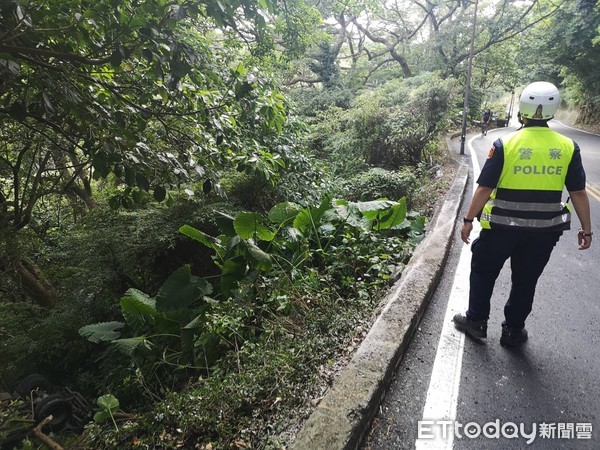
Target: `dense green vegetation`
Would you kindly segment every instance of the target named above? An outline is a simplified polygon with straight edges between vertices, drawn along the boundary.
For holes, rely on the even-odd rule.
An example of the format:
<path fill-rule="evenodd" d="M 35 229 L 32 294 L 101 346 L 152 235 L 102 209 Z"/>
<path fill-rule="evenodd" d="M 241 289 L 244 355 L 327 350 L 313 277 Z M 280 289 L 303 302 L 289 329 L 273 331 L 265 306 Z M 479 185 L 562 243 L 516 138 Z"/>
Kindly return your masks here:
<path fill-rule="evenodd" d="M 82 448 L 280 448 L 288 443 L 335 370 L 369 328 L 385 289 L 398 277 L 424 233 L 435 203 L 452 176 L 444 144 L 445 133 L 460 127 L 473 5 L 462 1 L 405 0 L 389 5 L 374 2 L 250 1 L 119 0 L 23 2 L 0 0 L 0 387 L 7 391 L 29 373 L 42 373 L 55 384 L 75 388 L 93 403 L 94 420 L 81 433 L 52 435 L 57 442 Z M 587 0 L 573 2 L 480 0 L 475 40 L 470 120 L 477 121 L 484 105 L 505 112 L 512 93 L 528 82 L 543 78 L 562 86 L 569 106 L 581 109 L 582 123 L 598 123 L 600 86 L 592 68 L 600 65 L 599 3 Z M 19 420 L 30 415 L 22 401 L 0 401 L 0 440 L 30 425 Z M 41 444 L 28 435 L 23 446 L 36 449 Z"/>

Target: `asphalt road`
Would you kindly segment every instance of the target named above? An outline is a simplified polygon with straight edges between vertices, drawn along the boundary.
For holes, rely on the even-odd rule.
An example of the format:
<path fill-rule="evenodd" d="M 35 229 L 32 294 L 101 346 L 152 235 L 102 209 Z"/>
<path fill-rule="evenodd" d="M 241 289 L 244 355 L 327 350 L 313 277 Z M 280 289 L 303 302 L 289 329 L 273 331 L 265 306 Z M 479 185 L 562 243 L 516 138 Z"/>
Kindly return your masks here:
<path fill-rule="evenodd" d="M 454 401 L 453 425 L 461 424 L 460 435 L 417 448 L 476 449 L 600 449 L 600 300 L 600 197 L 593 193 L 590 197 L 595 241 L 588 251 L 578 251 L 576 233 L 579 224 L 574 214 L 573 229 L 564 234 L 553 253 L 550 261 L 538 284 L 534 309 L 527 322 L 530 340 L 519 350 L 509 350 L 500 346 L 499 341 L 504 306 L 510 287 L 510 269 L 508 261 L 500 275 L 493 295 L 487 342 L 482 345 L 470 339 L 463 339 L 457 373 Z M 456 228 L 455 238 L 443 276 L 420 326 L 400 366 L 362 449 L 414 449 L 427 401 L 443 399 L 447 393 L 429 388 L 442 330 L 447 323 L 446 309 L 456 285 L 464 285 L 468 276 L 468 266 L 457 269 L 463 247 Z M 590 187 L 600 187 L 600 137 L 571 129 L 553 121 L 551 127 L 575 139 L 581 147 L 583 161 Z M 491 142 L 511 128 L 489 131 L 488 136 L 475 138 L 471 142 L 480 165 L 484 163 Z M 446 425 L 437 423 L 422 425 L 422 434 L 428 434 L 430 429 Z M 463 216 L 469 202 L 466 198 L 462 206 Z M 522 427 L 523 432 L 513 430 L 511 424 Z M 466 437 L 464 427 L 468 423 L 467 431 L 474 437 Z M 445 417 L 426 417 L 434 422 Z M 469 151 L 462 157 L 470 159 Z"/>

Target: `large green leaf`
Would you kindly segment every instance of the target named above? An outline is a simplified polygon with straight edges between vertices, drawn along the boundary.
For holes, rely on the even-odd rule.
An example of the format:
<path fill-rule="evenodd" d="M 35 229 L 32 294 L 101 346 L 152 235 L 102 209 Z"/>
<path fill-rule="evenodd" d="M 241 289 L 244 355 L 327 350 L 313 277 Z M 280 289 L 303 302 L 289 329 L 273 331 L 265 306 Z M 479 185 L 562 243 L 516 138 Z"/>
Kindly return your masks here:
<path fill-rule="evenodd" d="M 206 303 L 208 304 L 203 305 L 199 310 L 200 311 L 196 316 L 196 317 L 189 322 L 181 328 L 186 329 L 198 329 L 204 326 L 206 322 L 206 311 L 210 308 L 210 304 Z"/>
<path fill-rule="evenodd" d="M 114 396 L 110 394 L 101 396 L 97 400 L 97 404 L 102 410 L 107 412 L 114 413 L 118 410 L 120 405 L 118 399 Z"/>
<path fill-rule="evenodd" d="M 237 236 L 233 224 L 235 218 L 226 213 L 219 211 L 215 212 L 215 220 L 219 229 L 224 235 L 228 237 L 232 237 Z"/>
<path fill-rule="evenodd" d="M 136 177 L 136 183 L 138 187 L 144 191 L 149 191 L 150 187 L 150 183 L 146 177 L 142 174 L 137 172 Z"/>
<path fill-rule="evenodd" d="M 349 224 L 354 227 L 365 230 L 370 230 L 372 221 L 369 220 L 363 217 L 362 213 L 355 207 L 349 202 L 345 200 L 336 200 L 334 207 L 336 211 L 340 218 L 344 220 Z"/>
<path fill-rule="evenodd" d="M 406 201 L 404 198 L 397 202 L 384 199 L 362 202 L 350 202 L 343 200 L 336 200 L 334 206 L 339 216 L 346 220 L 350 225 L 367 230 L 371 229 L 373 222 L 377 221 L 377 229 L 380 230 L 393 228 L 404 221 L 407 212 L 406 207 Z"/>
<path fill-rule="evenodd" d="M 185 265 L 173 273 L 160 288 L 156 298 L 156 308 L 160 311 L 168 311 L 188 307 L 199 299 L 204 295 L 208 295 L 213 291 L 210 285 L 204 278 L 193 276 L 189 265 Z"/>
<path fill-rule="evenodd" d="M 115 321 L 103 322 L 84 326 L 79 329 L 79 334 L 91 342 L 97 343 L 101 342 L 112 341 L 120 336 L 120 332 L 115 331 L 124 327 L 126 323 Z"/>
<path fill-rule="evenodd" d="M 299 212 L 294 220 L 294 227 L 302 231 L 312 228 L 316 228 L 321 221 L 326 212 L 332 207 L 331 202 L 331 197 L 326 196 L 323 199 L 319 207 L 317 208 L 312 207 L 303 209 Z"/>
<path fill-rule="evenodd" d="M 291 243 L 296 243 L 300 241 L 304 236 L 300 230 L 294 227 L 286 227 L 281 230 L 281 234 L 284 239 L 285 237 L 286 245 L 288 245 Z"/>
<path fill-rule="evenodd" d="M 195 318 L 180 329 L 180 335 L 181 345 L 184 361 L 187 363 L 194 363 L 194 349 L 195 337 L 199 331 L 206 323 L 206 311 L 210 306 L 207 304 L 203 306 L 202 311 Z"/>
<path fill-rule="evenodd" d="M 156 186 L 154 189 L 153 196 L 156 201 L 161 202 L 166 198 L 167 191 L 166 190 L 163 186 Z"/>
<path fill-rule="evenodd" d="M 149 324 L 153 323 L 157 313 L 156 305 L 156 301 L 143 292 L 133 288 L 130 288 L 120 300 L 121 311 L 128 325 L 135 329 L 140 329 Z"/>
<path fill-rule="evenodd" d="M 120 405 L 118 399 L 111 394 L 107 394 L 102 396 L 97 399 L 97 404 L 101 411 L 96 412 L 93 418 L 96 423 L 101 423 L 113 417 L 114 413 L 118 411 Z"/>
<path fill-rule="evenodd" d="M 221 267 L 221 277 L 220 282 L 221 292 L 227 297 L 240 280 L 244 278 L 246 270 L 246 264 L 240 261 L 231 259 L 224 262 Z"/>
<path fill-rule="evenodd" d="M 93 418 L 94 422 L 100 424 L 106 421 L 111 418 L 111 415 L 106 411 L 99 411 L 94 414 Z"/>
<path fill-rule="evenodd" d="M 246 248 L 251 259 L 252 266 L 260 270 L 265 271 L 269 271 L 272 266 L 272 261 L 270 255 L 258 247 L 255 243 L 251 241 L 246 241 Z"/>
<path fill-rule="evenodd" d="M 150 348 L 150 344 L 145 336 L 138 336 L 136 337 L 120 339 L 113 340 L 111 343 L 119 350 L 128 356 L 132 356 L 136 349 L 142 345 L 147 348 Z"/>
<path fill-rule="evenodd" d="M 162 312 L 157 316 L 155 324 L 155 330 L 160 333 L 167 334 L 177 334 L 181 328 L 182 324 L 189 320 L 190 313 L 190 309 L 179 309 L 177 310 L 173 310 L 166 312 Z"/>
<path fill-rule="evenodd" d="M 281 225 L 293 220 L 297 215 L 302 208 L 298 205 L 294 203 L 288 202 L 283 202 L 276 205 L 269 211 L 268 215 L 268 219 L 272 222 Z"/>
<path fill-rule="evenodd" d="M 249 239 L 257 238 L 264 241 L 272 241 L 276 234 L 264 225 L 263 218 L 260 214 L 256 213 L 242 212 L 237 215 L 233 223 L 235 231 L 241 238 L 246 240 Z"/>
<path fill-rule="evenodd" d="M 422 216 L 416 218 L 411 221 L 411 229 L 413 232 L 422 234 L 425 232 L 426 218 Z"/>
<path fill-rule="evenodd" d="M 399 202 L 391 207 L 387 212 L 383 214 L 379 217 L 379 221 L 377 225 L 377 230 L 391 229 L 403 223 L 406 218 L 407 211 L 406 200 L 404 197 Z"/>
<path fill-rule="evenodd" d="M 300 211 L 296 216 L 293 223 L 294 227 L 298 229 L 303 232 L 313 227 L 314 221 L 310 208 L 307 208 Z"/>
<path fill-rule="evenodd" d="M 94 174 L 97 174 L 102 177 L 107 177 L 110 171 L 106 158 L 106 155 L 102 154 L 103 153 L 98 153 L 93 157 L 92 161 L 92 165 L 94 169 Z"/>
<path fill-rule="evenodd" d="M 388 209 L 396 204 L 396 202 L 385 199 L 379 199 L 379 200 L 360 202 L 355 203 L 351 202 L 348 204 L 353 208 L 360 212 L 367 218 L 371 220 L 375 218 L 378 212 L 384 210 Z"/>
<path fill-rule="evenodd" d="M 336 233 L 337 227 L 332 223 L 326 223 L 322 225 L 319 228 L 320 233 L 325 236 L 330 236 Z"/>
<path fill-rule="evenodd" d="M 179 230 L 179 232 L 199 242 L 208 247 L 217 251 L 224 250 L 217 239 L 199 230 L 188 225 L 183 225 Z"/>

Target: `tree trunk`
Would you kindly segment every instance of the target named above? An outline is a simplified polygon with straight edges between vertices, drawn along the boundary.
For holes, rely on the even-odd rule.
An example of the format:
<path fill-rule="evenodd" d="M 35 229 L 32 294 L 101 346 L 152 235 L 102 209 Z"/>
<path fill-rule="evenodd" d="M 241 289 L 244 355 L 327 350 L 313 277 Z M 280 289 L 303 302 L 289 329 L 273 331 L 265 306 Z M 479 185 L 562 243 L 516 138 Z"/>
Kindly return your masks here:
<path fill-rule="evenodd" d="M 48 308 L 53 308 L 58 302 L 58 296 L 55 290 L 48 280 L 43 275 L 39 268 L 34 264 L 25 260 L 22 259 L 13 261 L 13 263 L 19 283 L 38 305 Z"/>
<path fill-rule="evenodd" d="M 74 150 L 69 151 L 54 149 L 52 156 L 56 166 L 59 171 L 64 182 L 64 192 L 70 202 L 73 209 L 74 217 L 76 218 L 85 214 L 85 210 L 77 200 L 83 201 L 87 210 L 95 210 L 96 204 L 92 194 L 91 185 L 84 168 L 85 164 L 80 162 Z M 80 181 L 84 186 L 80 186 Z"/>

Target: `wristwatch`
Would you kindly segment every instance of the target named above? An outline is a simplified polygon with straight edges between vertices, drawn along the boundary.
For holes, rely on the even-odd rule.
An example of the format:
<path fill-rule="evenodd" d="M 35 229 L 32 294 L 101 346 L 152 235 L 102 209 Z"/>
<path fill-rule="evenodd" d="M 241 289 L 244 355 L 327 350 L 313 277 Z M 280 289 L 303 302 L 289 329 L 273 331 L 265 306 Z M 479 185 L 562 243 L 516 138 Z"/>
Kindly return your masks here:
<path fill-rule="evenodd" d="M 473 223 L 474 221 L 474 219 L 469 219 L 465 217 L 463 219 L 463 223 Z"/>

